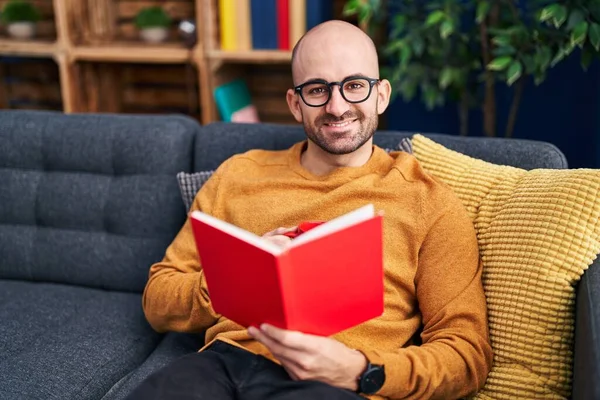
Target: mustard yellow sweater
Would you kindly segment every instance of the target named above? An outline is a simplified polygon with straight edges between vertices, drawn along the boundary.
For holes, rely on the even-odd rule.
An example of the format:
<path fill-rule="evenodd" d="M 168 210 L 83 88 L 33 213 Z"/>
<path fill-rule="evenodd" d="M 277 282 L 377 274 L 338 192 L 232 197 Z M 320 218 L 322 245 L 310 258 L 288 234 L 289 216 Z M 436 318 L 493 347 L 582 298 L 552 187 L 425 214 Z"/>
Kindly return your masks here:
<path fill-rule="evenodd" d="M 323 176 L 314 176 L 299 164 L 304 142 L 279 152 L 256 150 L 235 156 L 223 163 L 196 196 L 193 207 L 260 235 L 279 227 L 290 227 L 307 220 L 328 220 L 372 202 L 377 210 L 384 210 L 385 309 L 383 315 L 333 336 L 349 347 L 362 351 L 372 363 L 385 365 L 386 383 L 373 399 L 435 398 L 452 399 L 472 393 L 482 386 L 491 367 L 492 355 L 488 334 L 486 304 L 481 281 L 482 272 L 474 228 L 460 202 L 447 187 L 424 172 L 414 157 L 404 152 L 388 153 L 375 146 L 370 160 L 362 167 L 345 167 Z M 163 261 L 152 266 L 143 299 L 143 307 L 149 323 L 158 331 L 206 332 L 206 343 L 220 339 L 273 359 L 268 350 L 248 336 L 244 328 L 215 313 L 212 307 L 188 220 L 167 250 Z"/>

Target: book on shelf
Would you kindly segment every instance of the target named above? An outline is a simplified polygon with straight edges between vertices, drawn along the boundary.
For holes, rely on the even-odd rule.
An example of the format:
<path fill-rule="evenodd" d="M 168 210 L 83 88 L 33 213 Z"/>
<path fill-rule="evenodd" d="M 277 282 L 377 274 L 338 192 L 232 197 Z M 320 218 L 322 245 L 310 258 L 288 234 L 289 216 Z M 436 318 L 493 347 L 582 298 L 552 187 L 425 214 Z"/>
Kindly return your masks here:
<path fill-rule="evenodd" d="M 382 315 L 384 306 L 383 269 L 383 216 L 375 211 L 373 205 L 369 204 L 331 220 L 312 224 L 312 228 L 296 236 L 286 248 L 280 247 L 262 237 L 199 211 L 194 211 L 189 215 L 197 249 L 214 311 L 245 327 L 258 326 L 264 322 L 285 329 L 323 336 L 330 336 Z"/>
<path fill-rule="evenodd" d="M 276 6 L 277 22 L 277 44 L 279 50 L 290 50 L 290 31 L 289 33 L 290 26 L 289 19 L 290 21 L 289 8 L 289 0 L 277 0 Z"/>
<path fill-rule="evenodd" d="M 276 0 L 250 0 L 251 12 L 250 16 L 251 20 L 250 22 L 252 39 L 251 40 L 253 49 L 260 50 L 266 50 L 277 49 L 278 43 L 277 18 L 276 7 Z"/>
<path fill-rule="evenodd" d="M 219 86 L 214 89 L 214 96 L 216 105 L 222 120 L 226 122 L 247 123 L 255 123 L 260 122 L 257 110 L 251 99 L 251 95 L 247 86 L 243 79 L 236 79 Z"/>
<path fill-rule="evenodd" d="M 332 0 L 218 0 L 219 24 L 220 43 L 221 49 L 230 51 L 241 50 L 291 50 L 305 32 L 320 23 L 333 18 L 333 5 Z"/>
<path fill-rule="evenodd" d="M 250 4 L 250 0 L 236 0 L 236 19 L 237 23 L 236 27 L 237 41 L 237 50 L 243 51 L 252 49 L 251 15 Z"/>
<path fill-rule="evenodd" d="M 229 51 L 237 50 L 237 46 L 238 40 L 236 28 L 236 22 L 235 0 L 219 0 L 219 16 L 220 38 L 221 49 Z"/>

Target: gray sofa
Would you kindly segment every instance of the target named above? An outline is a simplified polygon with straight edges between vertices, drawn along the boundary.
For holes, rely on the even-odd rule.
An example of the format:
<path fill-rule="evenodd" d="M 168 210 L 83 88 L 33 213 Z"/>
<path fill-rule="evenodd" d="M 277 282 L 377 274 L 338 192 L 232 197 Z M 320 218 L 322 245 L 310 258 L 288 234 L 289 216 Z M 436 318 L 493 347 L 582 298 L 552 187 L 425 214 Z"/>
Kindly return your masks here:
<path fill-rule="evenodd" d="M 188 117 L 96 114 L 64 115 L 60 113 L 29 111 L 0 111 L 0 399 L 77 399 L 121 399 L 144 378 L 171 360 L 202 347 L 203 334 L 168 333 L 163 335 L 154 332 L 145 321 L 141 306 L 141 295 L 150 265 L 159 260 L 185 219 L 186 213 L 176 179 L 176 173 L 213 170 L 229 156 L 253 148 L 281 149 L 305 138 L 301 127 L 269 125 L 236 125 L 217 123 L 202 127 Z M 578 287 L 574 398 L 599 398 L 598 330 L 600 277 L 594 265 Z M 455 150 L 497 163 L 527 168 L 567 168 L 566 159 L 556 147 L 546 143 L 500 139 L 468 138 L 431 134 L 432 138 Z M 382 147 L 395 147 L 400 139 L 412 133 L 379 131 L 374 141 Z"/>

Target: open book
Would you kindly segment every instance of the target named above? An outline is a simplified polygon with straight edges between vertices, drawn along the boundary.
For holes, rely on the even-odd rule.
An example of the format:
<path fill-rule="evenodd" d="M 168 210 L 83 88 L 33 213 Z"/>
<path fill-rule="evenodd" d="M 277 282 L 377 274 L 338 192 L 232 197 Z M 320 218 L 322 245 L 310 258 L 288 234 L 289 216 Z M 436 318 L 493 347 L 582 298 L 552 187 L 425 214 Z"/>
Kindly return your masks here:
<path fill-rule="evenodd" d="M 245 327 L 268 323 L 281 328 L 317 335 L 328 336 L 381 315 L 383 311 L 383 285 L 382 216 L 375 213 L 373 205 L 368 205 L 326 222 L 294 238 L 289 246 L 284 249 L 250 232 L 198 211 L 191 212 L 191 222 L 198 252 L 207 283 L 213 308 L 216 312 Z"/>

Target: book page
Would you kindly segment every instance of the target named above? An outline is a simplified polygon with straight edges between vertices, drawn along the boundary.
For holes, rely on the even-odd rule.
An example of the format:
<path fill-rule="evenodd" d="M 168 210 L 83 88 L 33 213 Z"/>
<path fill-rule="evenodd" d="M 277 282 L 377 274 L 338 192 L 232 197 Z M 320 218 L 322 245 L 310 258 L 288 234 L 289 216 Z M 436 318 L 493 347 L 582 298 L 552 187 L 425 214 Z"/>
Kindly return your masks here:
<path fill-rule="evenodd" d="M 234 225 L 199 211 L 193 211 L 190 217 L 213 227 L 250 244 L 274 255 L 280 255 L 285 250 L 276 245 L 251 232 L 245 230 Z"/>
<path fill-rule="evenodd" d="M 336 218 L 335 218 L 304 233 L 293 240 L 290 247 L 294 247 L 311 241 L 318 238 L 326 236 L 330 234 L 344 229 L 348 227 L 372 218 L 375 216 L 374 205 L 369 204 L 360 208 Z"/>

